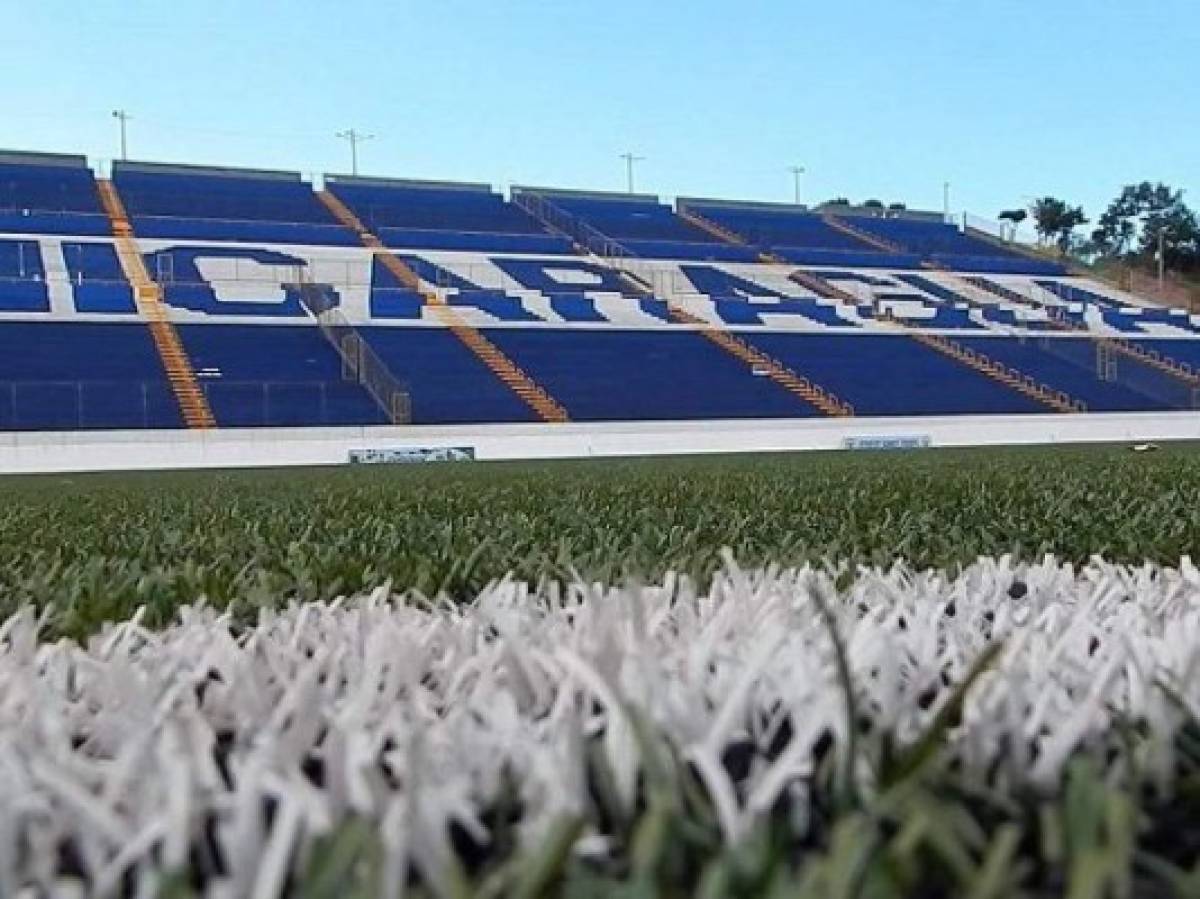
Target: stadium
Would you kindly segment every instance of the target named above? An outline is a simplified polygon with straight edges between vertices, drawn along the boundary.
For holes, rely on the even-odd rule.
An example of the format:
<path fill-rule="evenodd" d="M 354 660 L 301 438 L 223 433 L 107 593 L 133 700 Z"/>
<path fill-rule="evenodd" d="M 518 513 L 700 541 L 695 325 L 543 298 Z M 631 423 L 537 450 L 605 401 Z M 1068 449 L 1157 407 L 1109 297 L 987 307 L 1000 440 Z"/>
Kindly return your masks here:
<path fill-rule="evenodd" d="M 1200 570 L 1200 313 L 1200 226 L 1174 187 L 1131 183 L 1082 238 L 1083 210 L 1044 194 L 987 214 L 944 204 L 804 199 L 799 165 L 790 199 L 739 193 L 716 167 L 689 192 L 636 190 L 634 151 L 622 154 L 625 190 L 483 175 L 485 157 L 505 152 L 480 123 L 479 178 L 414 177 L 403 163 L 359 174 L 360 133 L 349 129 L 350 171 L 304 169 L 277 147 L 250 164 L 207 163 L 200 152 L 128 153 L 126 128 L 140 119 L 118 108 L 119 159 L 83 152 L 17 115 L 0 151 L 0 897 L 483 896 L 1123 897 L 1200 895 Z M 625 65 L 579 37 L 555 36 L 613 73 Z M 957 106 L 951 118 L 987 127 L 987 112 Z M 267 38 L 240 36 L 267 59 Z"/>
<path fill-rule="evenodd" d="M 99 178 L 82 157 L 10 153 L 0 156 L 3 208 L 5 370 L 0 381 L 0 426 L 14 432 L 416 426 L 411 437 L 357 434 L 336 456 L 410 443 L 430 449 L 481 440 L 481 458 L 588 453 L 608 429 L 577 429 L 566 442 L 551 429 L 493 432 L 478 425 L 722 421 L 726 449 L 817 448 L 880 435 L 853 419 L 1187 412 L 1200 404 L 1200 343 L 1190 310 L 1166 307 L 1070 270 L 1061 263 L 934 212 L 682 199 L 669 206 L 652 195 L 515 187 L 506 196 L 485 185 L 327 175 L 315 186 L 296 173 L 117 161 Z M 1183 436 L 1188 424 L 1102 417 L 1087 423 L 1094 440 Z M 626 452 L 683 452 L 697 446 L 694 429 L 643 429 Z M 236 432 L 220 444 L 218 460 L 265 465 L 279 462 L 258 441 L 240 452 Z M 961 420 L 887 425 L 891 437 L 927 440 L 964 427 Z M 8 445 L 9 469 L 48 463 L 46 441 L 24 439 Z M 63 464 L 129 464 L 122 447 L 76 448 Z M 841 419 L 836 429 L 766 427 L 760 436 L 740 422 Z M 1006 425 L 994 440 L 1048 440 L 1045 423 Z M 505 433 L 527 433 L 524 449 L 505 448 Z M 30 344 L 44 348 L 35 357 L 15 350 Z M 473 425 L 443 435 L 434 426 Z M 973 441 L 990 442 L 984 422 Z"/>

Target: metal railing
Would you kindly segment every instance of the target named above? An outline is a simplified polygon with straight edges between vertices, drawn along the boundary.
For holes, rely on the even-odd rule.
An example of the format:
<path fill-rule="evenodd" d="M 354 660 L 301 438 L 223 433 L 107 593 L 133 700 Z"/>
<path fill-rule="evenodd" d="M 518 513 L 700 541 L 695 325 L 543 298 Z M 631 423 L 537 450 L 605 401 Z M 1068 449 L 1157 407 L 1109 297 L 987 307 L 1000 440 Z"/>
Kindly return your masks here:
<path fill-rule="evenodd" d="M 1009 222 L 1004 222 L 976 215 L 969 212 L 963 212 L 963 226 L 968 232 L 972 230 L 987 234 L 994 238 L 1007 242 L 1015 241 L 1015 234 L 1017 226 Z"/>
<path fill-rule="evenodd" d="M 387 364 L 367 342 L 339 308 L 336 299 L 325 290 L 309 281 L 303 269 L 296 269 L 295 280 L 301 302 L 317 323 L 322 333 L 338 353 L 342 361 L 344 378 L 355 381 L 365 388 L 392 424 L 406 424 L 411 422 L 411 399 L 408 389 L 391 371 Z"/>
<path fill-rule="evenodd" d="M 1041 336 L 1034 338 L 1022 338 L 1043 352 L 1078 369 L 1087 372 L 1103 382 L 1120 386 L 1172 408 L 1188 410 L 1200 409 L 1200 387 L 1195 380 L 1174 374 L 1155 363 L 1148 353 L 1146 359 L 1135 353 L 1119 351 L 1121 345 L 1108 339 L 1091 337 L 1081 333 L 1077 336 Z"/>
<path fill-rule="evenodd" d="M 637 254 L 577 216 L 564 210 L 540 194 L 524 190 L 512 193 L 512 202 L 552 231 L 573 241 L 578 248 L 599 258 L 610 268 L 625 276 L 630 276 L 640 282 L 646 293 L 653 293 L 655 267 L 645 264 Z"/>

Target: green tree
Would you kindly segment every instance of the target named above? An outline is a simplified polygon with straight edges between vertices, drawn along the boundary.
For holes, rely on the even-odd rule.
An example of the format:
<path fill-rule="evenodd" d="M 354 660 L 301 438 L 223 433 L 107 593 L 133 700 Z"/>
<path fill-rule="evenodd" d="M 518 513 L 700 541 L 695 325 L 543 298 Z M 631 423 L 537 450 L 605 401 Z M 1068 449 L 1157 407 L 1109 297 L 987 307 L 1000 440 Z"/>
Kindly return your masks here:
<path fill-rule="evenodd" d="M 1073 233 L 1077 227 L 1087 224 L 1088 220 L 1082 208 L 1078 206 L 1073 207 L 1064 201 L 1054 197 L 1046 196 L 1034 201 L 1029 210 L 1033 218 L 1037 232 L 1044 241 L 1054 243 L 1064 255 L 1070 249 Z"/>
<path fill-rule="evenodd" d="M 1159 254 L 1160 240 L 1166 267 L 1190 271 L 1200 269 L 1200 225 L 1194 212 L 1184 203 L 1183 192 L 1163 183 L 1143 182 L 1125 186 L 1100 217 L 1091 237 L 1096 247 L 1103 256 L 1139 262 L 1145 265 L 1156 263 Z"/>

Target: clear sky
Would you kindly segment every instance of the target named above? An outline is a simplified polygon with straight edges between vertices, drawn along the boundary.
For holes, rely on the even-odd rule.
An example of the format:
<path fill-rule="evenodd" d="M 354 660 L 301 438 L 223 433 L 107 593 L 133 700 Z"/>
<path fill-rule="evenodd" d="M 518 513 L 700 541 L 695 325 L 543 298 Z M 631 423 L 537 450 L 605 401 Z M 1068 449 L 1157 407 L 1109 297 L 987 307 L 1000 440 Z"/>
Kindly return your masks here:
<path fill-rule="evenodd" d="M 348 170 L 348 149 L 333 133 L 351 126 L 378 135 L 360 150 L 365 174 L 623 190 L 623 151 L 639 154 L 637 187 L 660 194 L 788 201 L 792 195 L 791 165 L 806 166 L 804 200 L 816 202 L 838 195 L 940 209 L 943 180 L 952 183 L 952 206 L 987 216 L 1046 192 L 1083 204 L 1093 219 L 1124 182 L 1151 178 L 1185 188 L 1200 206 L 1200 0 L 609 0 L 605 2 L 509 0 L 344 0 L 338 4 L 290 0 L 0 0 L 6 25 L 0 34 L 0 147 L 86 153 L 107 160 L 117 153 L 116 107 L 129 111 L 131 158 L 337 172 Z"/>

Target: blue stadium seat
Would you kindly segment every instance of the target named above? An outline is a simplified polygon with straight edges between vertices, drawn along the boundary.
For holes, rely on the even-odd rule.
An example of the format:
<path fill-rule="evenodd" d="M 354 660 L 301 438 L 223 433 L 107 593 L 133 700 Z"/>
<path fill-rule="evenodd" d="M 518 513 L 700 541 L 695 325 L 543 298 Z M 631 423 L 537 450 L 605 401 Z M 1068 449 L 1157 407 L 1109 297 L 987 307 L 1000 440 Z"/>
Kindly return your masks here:
<path fill-rule="evenodd" d="M 382 320 L 393 319 L 406 319 L 419 320 L 422 316 L 422 311 L 425 301 L 419 292 L 399 287 L 373 287 L 370 294 L 370 315 L 372 319 Z"/>
<path fill-rule="evenodd" d="M 63 242 L 63 258 L 72 287 L 76 311 L 83 313 L 101 313 L 128 314 L 136 312 L 133 291 L 125 276 L 113 244 L 96 242 Z"/>
<path fill-rule="evenodd" d="M 996 381 L 902 335 L 800 335 L 771 332 L 762 333 L 744 332 L 742 336 L 750 343 L 786 363 L 854 405 L 858 415 L 906 415 L 1031 413 L 1045 411 L 1043 407 Z"/>
<path fill-rule="evenodd" d="M 1185 363 L 1200 373 L 1200 340 L 1183 338 L 1181 339 L 1138 339 L 1131 341 L 1148 350 L 1153 351 L 1181 363 Z"/>
<path fill-rule="evenodd" d="M 437 424 L 475 422 L 528 422 L 537 420 L 535 414 L 507 387 L 455 336 L 445 328 L 413 327 L 361 327 L 360 332 L 398 378 L 410 387 L 413 422 L 417 424 Z"/>
<path fill-rule="evenodd" d="M 826 270 L 814 270 L 806 273 L 817 276 L 832 282 L 847 281 L 880 287 L 895 286 L 895 281 L 890 277 L 856 271 Z"/>
<path fill-rule="evenodd" d="M 770 248 L 772 253 L 788 262 L 809 266 L 848 266 L 862 268 L 891 269 L 916 269 L 920 267 L 921 258 L 918 254 L 888 253 L 866 250 L 833 250 L 822 248 L 805 248 L 783 246 Z"/>
<path fill-rule="evenodd" d="M 25 211 L 0 211 L 0 232 L 72 236 L 109 236 L 111 232 L 111 225 L 107 215 L 67 212 Z"/>
<path fill-rule="evenodd" d="M 1035 259 L 978 237 L 940 220 L 893 216 L 845 215 L 846 222 L 859 230 L 897 245 L 903 250 L 940 264 L 950 270 L 971 272 L 1025 274 L 1063 274 L 1064 268 L 1056 263 Z"/>
<path fill-rule="evenodd" d="M 929 259 L 946 269 L 961 272 L 999 274 L 1061 275 L 1067 272 L 1063 265 L 1047 260 L 1040 260 L 1017 254 L 1010 257 L 998 255 L 973 255 L 938 253 L 931 253 Z"/>
<path fill-rule="evenodd" d="M 580 421 L 804 417 L 819 413 L 766 377 L 753 374 L 747 366 L 696 332 L 633 331 L 608 329 L 505 328 L 488 330 L 486 336 L 564 405 L 573 418 Z"/>
<path fill-rule="evenodd" d="M 620 243 L 628 250 L 639 257 L 673 260 L 692 260 L 738 262 L 756 262 L 759 254 L 750 247 L 722 243 L 653 239 L 637 239 L 621 238 Z"/>
<path fill-rule="evenodd" d="M 748 325 L 779 324 L 781 317 L 802 318 L 822 326 L 845 328 L 861 327 L 860 323 L 839 314 L 839 305 L 832 301 L 803 298 L 789 298 L 748 301 L 743 297 L 717 297 L 712 297 L 714 309 L 721 320 L 731 326 Z"/>
<path fill-rule="evenodd" d="M 49 312 L 49 296 L 47 286 L 44 282 L 0 277 L 0 312 Z"/>
<path fill-rule="evenodd" d="M 40 246 L 36 240 L 22 240 L 0 239 L 0 278 L 14 280 L 43 280 L 45 275 Z"/>
<path fill-rule="evenodd" d="M 1102 307 L 1116 309 L 1122 305 L 1110 298 L 1094 292 L 1075 283 L 1050 279 L 1034 279 L 1036 284 L 1064 301 L 1086 303 Z"/>
<path fill-rule="evenodd" d="M 182 428 L 180 413 L 147 328 L 140 324 L 102 324 L 75 322 L 6 322 L 0 325 L 0 430 L 30 430 L 140 428 Z"/>
<path fill-rule="evenodd" d="M 662 204 L 654 196 L 590 193 L 563 191 L 542 191 L 542 195 L 555 206 L 589 225 L 639 255 L 696 259 L 736 257 L 714 255 L 698 255 L 702 250 L 695 245 L 710 245 L 714 247 L 729 247 L 728 243 L 680 218 L 669 206 Z M 732 247 L 737 259 L 754 260 L 745 248 Z M 642 246 L 642 253 L 635 249 L 629 242 Z M 724 253 L 728 250 L 712 249 L 711 254 Z"/>
<path fill-rule="evenodd" d="M 420 249 L 552 254 L 569 254 L 572 250 L 570 241 L 565 238 L 549 234 L 520 234 L 442 231 L 383 227 L 376 234 L 386 247 L 400 249 Z"/>
<path fill-rule="evenodd" d="M 916 269 L 921 265 L 920 253 L 884 253 L 854 236 L 831 226 L 820 214 L 810 212 L 802 207 L 780 204 L 735 203 L 708 201 L 680 200 L 680 208 L 693 212 L 745 239 L 749 244 L 786 261 L 802 265 L 867 268 Z"/>
<path fill-rule="evenodd" d="M 971 301 L 961 294 L 922 275 L 907 273 L 896 274 L 897 279 L 919 290 L 928 295 L 952 304 L 971 305 Z"/>
<path fill-rule="evenodd" d="M 1072 304 L 1062 315 L 1076 324 L 1103 322 L 1135 340 L 1152 333 L 1179 333 L 1179 339 L 1142 341 L 1147 348 L 1200 368 L 1200 328 L 1178 309 L 1127 308 L 1084 280 L 1066 279 L 1057 263 L 1028 258 L 933 219 L 851 217 L 852 224 L 906 249 L 885 253 L 798 206 L 680 201 L 718 226 L 701 227 L 652 197 L 548 191 L 549 200 L 643 258 L 674 261 L 641 276 L 661 294 L 724 322 L 743 339 L 854 405 L 860 415 L 1031 413 L 1044 406 L 893 329 L 862 329 L 880 302 L 912 328 L 945 329 L 959 342 L 1086 402 L 1091 410 L 1163 409 L 1181 404 L 1146 378 L 1098 379 L 1094 340 L 1057 334 L 1017 338 L 1008 329 L 1038 329 L 1018 317 L 1052 293 Z M 536 422 L 535 412 L 426 307 L 426 298 L 368 253 L 285 251 L 280 244 L 358 248 L 359 236 L 337 221 L 297 174 L 119 163 L 113 173 L 139 238 L 167 242 L 144 258 L 177 315 L 184 346 L 221 427 L 383 424 L 387 418 L 360 384 L 343 378 L 343 363 L 303 306 L 295 283 L 300 267 L 350 286 L 327 289 L 349 316 L 372 316 L 359 331 L 410 392 L 415 423 Z M 481 332 L 579 421 L 805 417 L 817 411 L 693 329 L 677 327 L 665 299 L 648 295 L 601 262 L 571 254 L 571 243 L 486 186 L 330 177 L 326 186 L 469 322 L 490 319 Z M 82 160 L 0 154 L 0 278 L 0 429 L 182 427 L 181 415 L 148 329 L 135 320 L 96 324 L 81 318 L 138 314 L 133 293 L 111 240 L 108 227 L 91 173 Z M 794 296 L 781 267 L 751 269 L 761 250 L 854 292 L 841 302 Z M 981 310 L 966 287 L 920 270 L 925 259 L 947 266 L 997 297 Z M 750 240 L 743 246 L 717 236 L 722 227 Z M 229 324 L 227 316 L 253 317 L 253 324 Z M 1128 356 L 1116 360 L 1119 374 L 1133 365 Z M 64 312 L 71 298 L 80 317 Z"/>
<path fill-rule="evenodd" d="M 547 294 L 569 291 L 605 292 L 629 296 L 636 296 L 630 285 L 608 267 L 579 258 L 556 260 L 516 259 L 498 258 L 493 260 L 495 265 L 525 288 Z M 462 288 L 460 284 L 449 282 L 445 286 Z"/>
<path fill-rule="evenodd" d="M 1023 373 L 1057 391 L 1062 391 L 1086 404 L 1090 411 L 1165 410 L 1171 408 L 1167 404 L 1131 389 L 1121 383 L 1103 381 L 1098 377 L 1095 344 L 1087 337 L 1065 336 L 1050 336 L 1028 339 L 983 336 L 955 338 L 963 345 L 982 353 Z M 1045 345 L 1052 340 L 1059 352 L 1051 352 Z"/>
<path fill-rule="evenodd" d="M 359 245 L 358 237 L 339 224 L 315 196 L 311 186 L 294 173 L 116 162 L 113 167 L 113 181 L 137 234 L 144 237 L 310 244 Z"/>
<path fill-rule="evenodd" d="M 575 323 L 602 323 L 608 320 L 596 309 L 595 300 L 580 293 L 557 293 L 549 295 L 550 305 L 553 311 L 567 321 Z"/>
<path fill-rule="evenodd" d="M 367 229 L 375 234 L 386 246 L 403 249 L 434 249 L 495 252 L 562 254 L 571 252 L 570 242 L 563 237 L 550 234 L 534 219 L 485 185 L 436 182 L 400 181 L 326 175 L 326 189 L 352 210 Z"/>
<path fill-rule="evenodd" d="M 37 242 L 32 240 L 0 240 L 0 312 L 28 312 L 49 311 L 49 300 L 40 248 Z"/>
<path fill-rule="evenodd" d="M 134 216 L 131 221 L 135 233 L 141 238 L 231 241 L 249 243 L 343 246 L 360 246 L 359 238 L 352 231 L 338 224 L 299 222 L 281 222 L 210 220 L 187 217 Z"/>
<path fill-rule="evenodd" d="M 101 206 L 92 172 L 82 157 L 45 154 L 0 153 L 0 231 L 26 233 L 105 235 L 110 233 L 109 221 Z"/>
<path fill-rule="evenodd" d="M 176 326 L 220 427 L 355 425 L 387 424 L 386 416 L 362 386 L 343 378 L 341 358 L 314 325 L 262 325 L 192 324 Z"/>

